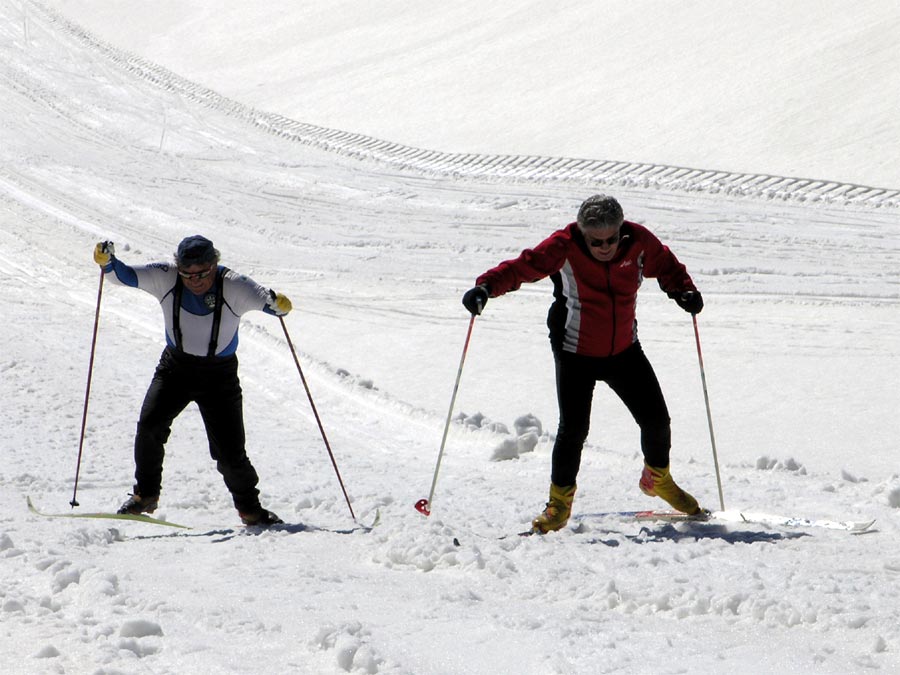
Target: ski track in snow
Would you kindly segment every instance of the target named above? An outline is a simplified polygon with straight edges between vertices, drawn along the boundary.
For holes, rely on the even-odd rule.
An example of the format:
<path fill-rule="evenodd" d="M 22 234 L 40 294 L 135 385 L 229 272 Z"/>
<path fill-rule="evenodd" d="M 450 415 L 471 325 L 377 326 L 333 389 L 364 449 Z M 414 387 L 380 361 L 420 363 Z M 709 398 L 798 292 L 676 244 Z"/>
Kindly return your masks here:
<path fill-rule="evenodd" d="M 0 137 L 0 295 L 4 306 L 0 494 L 0 661 L 12 673 L 306 672 L 311 673 L 898 672 L 900 647 L 896 547 L 900 483 L 895 471 L 898 346 L 890 340 L 900 303 L 898 193 L 818 181 L 562 159 L 445 155 L 314 127 L 254 111 L 98 41 L 38 2 L 0 4 L 0 81 L 4 127 Z M 550 537 L 497 538 L 523 529 L 545 498 L 555 403 L 543 321 L 549 293 L 541 283 L 492 304 L 477 322 L 456 411 L 472 423 L 452 425 L 432 516 L 425 520 L 411 506 L 427 493 L 467 321 L 458 299 L 477 274 L 566 223 L 583 197 L 600 185 L 674 245 L 709 299 L 701 319 L 728 505 L 809 517 L 878 518 L 875 531 L 864 535 L 740 524 L 584 522 Z M 195 230 L 209 232 L 229 264 L 290 295 L 298 310 L 287 320 L 360 522 L 383 516 L 371 534 L 353 528 L 278 323 L 262 315 L 248 317 L 242 330 L 241 366 L 250 454 L 260 473 L 264 502 L 293 524 L 279 531 L 249 533 L 241 529 L 205 450 L 205 437 L 195 409 L 178 418 L 169 447 L 160 517 L 194 526 L 185 534 L 158 527 L 39 519 L 25 510 L 26 493 L 45 511 L 65 509 L 71 496 L 98 275 L 89 255 L 97 238 L 112 238 L 126 261 L 166 259 L 176 241 Z M 128 493 L 134 420 L 160 348 L 161 318 L 150 296 L 107 284 L 104 295 L 79 495 L 84 510 L 113 509 Z M 641 333 L 671 400 L 678 476 L 709 504 L 717 501 L 690 324 L 654 289 L 640 299 L 651 316 Z M 609 410 L 585 450 L 577 508 L 586 513 L 651 503 L 637 493 L 636 431 L 620 410 Z M 513 461 L 490 462 L 491 451 L 526 434 L 491 431 L 530 412 L 544 425 Z M 22 6 L 29 10 L 29 40 L 23 41 Z"/>
<path fill-rule="evenodd" d="M 493 179 L 505 182 L 518 181 L 595 183 L 632 188 L 642 188 L 770 198 L 807 203 L 819 202 L 894 207 L 900 206 L 900 190 L 841 183 L 826 180 L 715 171 L 651 164 L 569 158 L 554 158 L 534 156 L 498 156 L 438 152 L 404 146 L 384 140 L 303 123 L 274 114 L 250 108 L 178 76 L 170 71 L 135 55 L 124 52 L 100 40 L 45 5 L 34 3 L 44 16 L 58 24 L 92 50 L 99 51 L 120 67 L 143 79 L 184 98 L 232 115 L 277 136 L 355 158 L 379 161 L 389 166 L 442 176 Z"/>

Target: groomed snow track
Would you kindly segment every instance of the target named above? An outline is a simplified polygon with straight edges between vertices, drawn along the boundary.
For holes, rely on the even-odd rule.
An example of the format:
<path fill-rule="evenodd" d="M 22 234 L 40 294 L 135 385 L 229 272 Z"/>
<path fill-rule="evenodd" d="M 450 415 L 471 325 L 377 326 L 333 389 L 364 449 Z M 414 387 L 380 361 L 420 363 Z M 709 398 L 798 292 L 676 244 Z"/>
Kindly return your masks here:
<path fill-rule="evenodd" d="M 560 182 L 740 196 L 793 202 L 888 208 L 900 208 L 900 189 L 878 188 L 832 181 L 761 174 L 736 173 L 643 163 L 535 156 L 449 153 L 416 148 L 359 134 L 302 123 L 280 115 L 261 111 L 232 100 L 142 58 L 111 46 L 41 2 L 28 3 L 45 18 L 127 71 L 170 92 L 247 122 L 270 133 L 286 139 L 350 157 L 376 161 L 399 169 L 416 171 L 437 176 L 525 182 Z"/>

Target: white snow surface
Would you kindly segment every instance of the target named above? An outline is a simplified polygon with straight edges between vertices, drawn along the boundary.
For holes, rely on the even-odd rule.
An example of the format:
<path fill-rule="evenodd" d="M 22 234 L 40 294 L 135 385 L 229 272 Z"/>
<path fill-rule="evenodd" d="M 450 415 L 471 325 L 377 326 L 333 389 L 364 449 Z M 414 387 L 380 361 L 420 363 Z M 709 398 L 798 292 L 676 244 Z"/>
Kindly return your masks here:
<path fill-rule="evenodd" d="M 900 4 L 894 0 L 682 0 L 566 0 L 432 1 L 280 0 L 252 3 L 241 0 L 52 0 L 54 4 L 102 37 L 241 102 L 303 122 L 359 133 L 420 148 L 452 152 L 573 157 L 832 180 L 886 188 L 900 188 L 896 149 L 900 131 Z"/>
<path fill-rule="evenodd" d="M 682 62 L 660 20 L 639 21 L 640 3 L 563 4 L 577 19 L 553 21 L 542 3 L 519 3 L 479 21 L 480 4 L 460 3 L 456 11 L 385 2 L 384 20 L 408 27 L 401 41 L 382 40 L 382 57 L 368 57 L 378 14 L 355 3 L 227 3 L 216 13 L 210 4 L 61 1 L 48 5 L 0 1 L 0 340 L 0 662 L 4 673 L 514 673 L 900 673 L 900 476 L 897 471 L 900 360 L 900 206 L 890 191 L 856 190 L 843 183 L 900 187 L 887 173 L 863 175 L 860 119 L 879 114 L 868 101 L 847 95 L 845 116 L 827 114 L 839 97 L 828 87 L 806 91 L 793 76 L 759 88 L 735 57 L 712 3 L 683 3 L 708 21 L 688 36 L 723 57 Z M 474 325 L 429 518 L 412 507 L 429 493 L 469 320 L 458 300 L 478 274 L 569 223 L 582 199 L 599 190 L 617 194 L 629 218 L 646 223 L 685 261 L 708 303 L 698 318 L 725 505 L 732 512 L 877 522 L 868 534 L 750 522 L 646 523 L 588 514 L 663 506 L 636 489 L 641 466 L 637 429 L 620 402 L 599 386 L 571 525 L 547 537 L 517 537 L 546 501 L 556 409 L 552 362 L 544 324 L 551 286 L 546 280 L 490 302 Z M 126 263 L 168 260 L 181 237 L 200 232 L 214 239 L 224 263 L 291 297 L 296 308 L 285 321 L 357 517 L 352 520 L 279 321 L 260 313 L 245 318 L 239 349 L 249 453 L 260 474 L 263 501 L 288 524 L 263 533 L 243 529 L 211 460 L 195 406 L 178 418 L 170 439 L 159 516 L 192 527 L 185 531 L 126 521 L 41 518 L 26 510 L 26 497 L 53 513 L 114 511 L 131 489 L 133 424 L 162 345 L 162 318 L 149 294 L 103 285 L 93 369 L 88 370 L 100 279 L 90 255 L 96 240 L 112 239 Z M 559 135 L 544 146 L 498 132 L 510 95 L 497 85 L 499 107 L 472 105 L 438 136 L 422 136 L 424 111 L 378 107 L 397 64 L 420 73 L 417 96 L 453 104 L 442 80 L 492 60 L 501 74 L 503 46 L 481 31 L 502 18 L 512 60 L 522 43 L 541 44 L 543 27 L 560 43 L 627 23 L 672 69 L 695 74 L 694 109 L 709 106 L 704 154 L 689 154 L 694 121 L 688 114 L 616 134 L 614 146 L 583 144 L 554 81 L 572 65 L 539 48 L 526 82 L 503 79 L 542 128 Z M 706 507 L 720 507 L 693 325 L 649 280 L 639 295 L 640 337 L 667 394 L 673 424 L 673 473 Z M 747 138 L 716 85 L 729 79 L 761 108 L 776 106 L 795 92 L 837 127 L 815 150 L 800 114 L 787 114 L 779 132 L 797 152 L 798 170 L 785 163 L 793 154 L 743 153 Z M 898 23 L 895 3 L 862 2 L 845 32 L 849 48 L 858 25 L 869 39 L 854 42 L 852 88 L 862 80 L 896 102 L 896 70 L 883 71 Z M 344 42 L 315 60 L 318 88 L 284 74 L 315 45 L 262 40 L 270 4 L 285 12 L 285 32 L 318 17 L 306 35 Z M 836 48 L 835 18 L 797 9 L 799 51 Z M 327 91 L 342 85 L 370 104 L 365 115 L 341 117 Z M 71 508 L 88 372 L 91 388 L 75 510 Z M 781 67 L 789 49 L 756 52 L 755 68 Z M 671 181 L 668 164 L 695 166 L 700 173 Z M 731 180 L 727 172 L 771 174 L 773 181 Z M 597 158 L 584 170 L 561 159 L 572 155 Z M 667 92 L 664 72 L 637 72 Z M 822 184 L 776 180 L 799 175 L 815 176 Z M 598 40 L 599 54 L 618 52 L 615 42 Z M 610 175 L 605 159 L 626 162 Z"/>

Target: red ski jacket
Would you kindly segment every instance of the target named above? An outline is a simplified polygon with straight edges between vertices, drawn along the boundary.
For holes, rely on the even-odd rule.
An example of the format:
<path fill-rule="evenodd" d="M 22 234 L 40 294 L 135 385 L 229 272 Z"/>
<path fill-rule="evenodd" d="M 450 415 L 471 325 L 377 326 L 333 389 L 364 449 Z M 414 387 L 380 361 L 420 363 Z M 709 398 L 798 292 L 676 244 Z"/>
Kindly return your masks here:
<path fill-rule="evenodd" d="M 527 249 L 516 259 L 505 261 L 478 277 L 476 284 L 487 286 L 490 297 L 496 297 L 517 289 L 525 282 L 535 282 L 548 276 L 553 280 L 555 300 L 550 308 L 547 321 L 553 349 L 595 357 L 605 357 L 620 353 L 637 341 L 637 323 L 635 314 L 638 289 L 645 277 L 656 278 L 661 289 L 668 293 L 679 293 L 696 289 L 685 267 L 659 239 L 646 228 L 633 222 L 625 221 L 620 231 L 621 236 L 616 254 L 611 261 L 601 262 L 592 257 L 582 234 L 575 222 L 555 232 L 533 249 Z"/>

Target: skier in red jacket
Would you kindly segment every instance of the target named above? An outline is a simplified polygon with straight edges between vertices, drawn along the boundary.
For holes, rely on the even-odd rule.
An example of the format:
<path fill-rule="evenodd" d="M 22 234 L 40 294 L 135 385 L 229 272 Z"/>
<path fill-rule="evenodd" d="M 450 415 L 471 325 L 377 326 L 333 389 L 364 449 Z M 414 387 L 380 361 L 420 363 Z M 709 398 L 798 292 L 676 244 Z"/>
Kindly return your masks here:
<path fill-rule="evenodd" d="M 615 198 L 597 194 L 582 202 L 575 222 L 555 232 L 534 248 L 525 250 L 518 258 L 500 263 L 477 278 L 475 287 L 464 293 L 463 304 L 473 314 L 480 314 L 488 299 L 519 289 L 522 283 L 535 282 L 548 276 L 553 280 L 555 298 L 548 315 L 551 345 L 555 360 L 559 414 L 558 432 L 552 454 L 550 497 L 543 512 L 532 521 L 533 530 L 541 534 L 564 528 L 571 513 L 583 445 L 588 434 L 593 393 L 596 381 L 603 381 L 620 397 L 640 427 L 644 466 L 638 487 L 648 496 L 659 496 L 676 509 L 688 514 L 701 513 L 697 500 L 674 483 L 669 470 L 671 431 L 668 409 L 657 378 L 638 341 L 635 311 L 638 290 L 645 277 L 656 278 L 662 290 L 686 311 L 695 314 L 702 310 L 703 300 L 684 267 L 667 247 L 644 226 L 624 220 L 623 210 Z"/>

